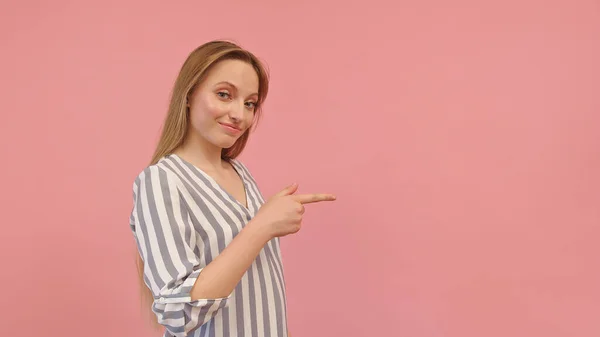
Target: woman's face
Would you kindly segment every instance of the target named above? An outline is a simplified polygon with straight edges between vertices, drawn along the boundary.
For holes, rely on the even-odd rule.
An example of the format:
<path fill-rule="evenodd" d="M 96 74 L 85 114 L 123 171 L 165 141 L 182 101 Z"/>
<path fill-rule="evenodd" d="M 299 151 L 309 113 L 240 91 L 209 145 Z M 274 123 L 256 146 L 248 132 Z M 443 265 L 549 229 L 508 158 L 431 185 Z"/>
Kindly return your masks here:
<path fill-rule="evenodd" d="M 259 79 L 255 69 L 246 62 L 238 60 L 224 60 L 214 65 L 204 80 L 189 97 L 188 104 L 190 116 L 190 128 L 194 138 L 199 137 L 215 147 L 221 148 L 229 148 L 251 127 L 254 120 L 255 109 L 258 98 Z"/>

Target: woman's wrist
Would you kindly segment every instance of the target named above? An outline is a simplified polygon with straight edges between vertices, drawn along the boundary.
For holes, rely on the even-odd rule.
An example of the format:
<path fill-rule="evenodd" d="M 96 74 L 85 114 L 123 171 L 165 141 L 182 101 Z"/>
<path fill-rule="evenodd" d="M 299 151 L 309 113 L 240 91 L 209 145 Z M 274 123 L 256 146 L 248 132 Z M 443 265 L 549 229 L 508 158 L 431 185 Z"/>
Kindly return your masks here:
<path fill-rule="evenodd" d="M 264 223 L 259 219 L 255 218 L 248 223 L 244 229 L 246 231 L 251 235 L 265 244 L 270 241 L 274 237 L 268 225 Z"/>

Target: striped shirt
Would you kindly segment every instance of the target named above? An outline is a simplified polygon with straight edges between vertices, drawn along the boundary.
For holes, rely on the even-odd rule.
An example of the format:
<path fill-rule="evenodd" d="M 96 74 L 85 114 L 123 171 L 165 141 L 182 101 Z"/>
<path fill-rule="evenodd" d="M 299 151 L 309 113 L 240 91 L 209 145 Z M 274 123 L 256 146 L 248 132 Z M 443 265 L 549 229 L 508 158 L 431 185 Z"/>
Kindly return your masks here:
<path fill-rule="evenodd" d="M 254 179 L 244 165 L 235 159 L 230 162 L 242 180 L 246 193 L 247 207 L 239 202 L 206 173 L 175 154 L 164 156 L 157 164 L 146 167 L 136 178 L 133 185 L 134 204 L 130 219 L 130 225 L 140 254 L 144 262 L 144 281 L 154 295 L 152 309 L 158 318 L 158 322 L 166 328 L 164 336 L 227 337 L 286 337 L 287 330 L 285 287 L 279 239 L 275 238 L 266 244 L 231 294 L 225 298 L 192 300 L 190 296 L 191 289 L 203 268 L 213 260 L 251 220 L 265 201 Z"/>

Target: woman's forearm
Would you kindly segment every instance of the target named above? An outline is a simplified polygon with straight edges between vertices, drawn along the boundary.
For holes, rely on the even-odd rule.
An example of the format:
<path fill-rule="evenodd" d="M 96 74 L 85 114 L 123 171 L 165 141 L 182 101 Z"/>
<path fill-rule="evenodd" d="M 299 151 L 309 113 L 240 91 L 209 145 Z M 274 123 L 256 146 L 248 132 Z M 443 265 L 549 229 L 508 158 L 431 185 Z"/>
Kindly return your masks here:
<path fill-rule="evenodd" d="M 205 299 L 215 299 L 228 297 L 233 291 L 245 273 L 263 248 L 272 237 L 266 232 L 265 227 L 251 221 L 240 232 L 222 252 L 211 262 L 205 267 L 199 275 L 191 291 L 191 296 L 192 300 Z"/>

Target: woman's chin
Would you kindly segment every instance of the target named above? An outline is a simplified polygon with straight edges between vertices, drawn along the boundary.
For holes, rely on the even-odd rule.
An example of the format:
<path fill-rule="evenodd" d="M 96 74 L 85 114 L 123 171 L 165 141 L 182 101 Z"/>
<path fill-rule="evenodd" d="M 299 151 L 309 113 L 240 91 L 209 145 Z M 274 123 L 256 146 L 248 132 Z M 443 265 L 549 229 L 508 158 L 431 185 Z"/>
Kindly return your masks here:
<path fill-rule="evenodd" d="M 231 138 L 229 139 L 223 139 L 216 143 L 215 145 L 216 145 L 221 148 L 227 149 L 233 146 L 237 140 L 238 138 L 229 137 Z"/>
<path fill-rule="evenodd" d="M 239 140 L 240 136 L 236 136 L 222 133 L 223 134 L 214 134 L 209 137 L 204 138 L 209 141 L 212 145 L 223 149 L 227 149 L 230 148 Z"/>

